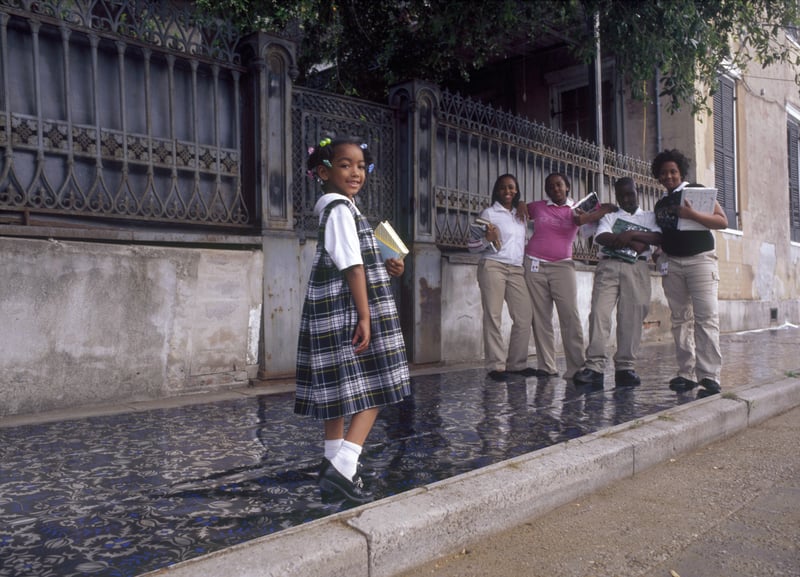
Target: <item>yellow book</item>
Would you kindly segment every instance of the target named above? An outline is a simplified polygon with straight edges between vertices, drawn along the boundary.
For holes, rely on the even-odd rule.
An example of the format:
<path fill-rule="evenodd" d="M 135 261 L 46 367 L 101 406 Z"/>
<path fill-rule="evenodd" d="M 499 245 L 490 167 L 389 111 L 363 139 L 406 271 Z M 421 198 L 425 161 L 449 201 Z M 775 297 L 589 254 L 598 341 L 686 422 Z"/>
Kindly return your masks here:
<path fill-rule="evenodd" d="M 375 228 L 374 232 L 379 245 L 383 261 L 392 258 L 402 260 L 409 252 L 409 250 L 388 221 L 383 221 Z"/>

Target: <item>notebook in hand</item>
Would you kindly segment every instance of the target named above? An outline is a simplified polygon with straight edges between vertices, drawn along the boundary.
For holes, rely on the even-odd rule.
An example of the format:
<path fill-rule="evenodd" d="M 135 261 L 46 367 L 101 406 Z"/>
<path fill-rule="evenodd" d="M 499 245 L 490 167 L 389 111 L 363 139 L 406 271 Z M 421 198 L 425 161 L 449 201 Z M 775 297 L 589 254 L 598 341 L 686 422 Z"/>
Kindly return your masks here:
<path fill-rule="evenodd" d="M 579 209 L 585 212 L 590 212 L 594 210 L 599 204 L 599 200 L 596 192 L 591 192 L 585 197 L 573 205 L 573 209 Z"/>
<path fill-rule="evenodd" d="M 717 197 L 717 189 L 712 188 L 690 187 L 685 187 L 682 192 L 681 201 L 682 206 L 687 199 L 691 204 L 692 208 L 701 213 L 713 214 Z M 678 218 L 677 229 L 682 231 L 689 230 L 707 230 L 709 228 L 691 219 Z"/>
<path fill-rule="evenodd" d="M 382 260 L 385 261 L 390 258 L 402 260 L 409 252 L 409 250 L 388 221 L 383 221 L 375 228 L 374 232 L 381 252 Z"/>
<path fill-rule="evenodd" d="M 492 224 L 489 220 L 481 217 L 476 217 L 474 221 L 474 225 L 481 227 L 484 233 L 488 230 L 488 226 Z M 494 252 L 498 252 L 501 248 L 502 244 L 499 238 L 498 239 L 489 243 L 491 248 Z"/>
<path fill-rule="evenodd" d="M 630 262 L 635 262 L 639 256 L 637 252 L 631 248 L 627 247 L 617 249 L 604 246 L 600 249 L 602 253 L 612 258 L 616 258 Z M 650 232 L 650 229 L 644 226 L 633 223 L 622 218 L 617 218 L 612 228 L 612 233 L 617 234 L 630 230 Z"/>

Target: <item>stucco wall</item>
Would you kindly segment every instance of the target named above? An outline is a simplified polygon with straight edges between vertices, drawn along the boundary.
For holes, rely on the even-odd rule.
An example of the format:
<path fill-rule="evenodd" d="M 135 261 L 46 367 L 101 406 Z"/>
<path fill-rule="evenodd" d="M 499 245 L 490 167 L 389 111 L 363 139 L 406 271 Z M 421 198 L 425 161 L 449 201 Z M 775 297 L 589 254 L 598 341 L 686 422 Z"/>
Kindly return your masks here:
<path fill-rule="evenodd" d="M 243 251 L 152 247 L 73 242 L 0 238 L 0 369 L 0 415 L 27 413 L 101 403 L 144 399 L 209 390 L 245 383 L 257 367 L 261 314 L 262 259 L 259 251 Z"/>
<path fill-rule="evenodd" d="M 458 255 L 442 259 L 442 361 L 451 363 L 477 361 L 483 358 L 482 323 L 482 311 L 476 274 L 477 266 L 474 258 Z M 661 287 L 660 277 L 653 274 L 650 312 L 646 318 L 643 338 L 646 343 L 672 339 L 669 332 L 669 311 Z M 578 306 L 583 323 L 584 339 L 588 342 L 588 319 L 591 306 L 591 296 L 594 267 L 578 264 L 577 280 L 578 292 Z M 506 339 L 512 324 L 504 306 L 503 319 L 503 331 Z M 561 351 L 558 315 L 554 310 L 553 319 L 557 342 L 557 349 Z M 530 355 L 535 355 L 535 346 L 531 335 L 529 349 Z M 612 333 L 612 341 L 608 344 L 611 355 L 616 338 Z M 616 322 L 612 326 L 612 332 L 616 330 Z M 535 359 L 528 362 L 535 367 Z"/>

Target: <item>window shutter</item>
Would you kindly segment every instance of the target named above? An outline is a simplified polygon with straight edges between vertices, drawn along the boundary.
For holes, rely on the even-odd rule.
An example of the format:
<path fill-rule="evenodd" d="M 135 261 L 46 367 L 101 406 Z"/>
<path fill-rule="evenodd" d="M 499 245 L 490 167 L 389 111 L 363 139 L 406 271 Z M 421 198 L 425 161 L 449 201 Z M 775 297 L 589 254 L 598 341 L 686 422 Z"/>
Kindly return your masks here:
<path fill-rule="evenodd" d="M 798 139 L 800 139 L 800 124 L 796 121 L 790 118 L 787 123 L 788 147 L 789 191 L 790 224 L 791 240 L 800 242 L 800 152 Z"/>
<path fill-rule="evenodd" d="M 718 193 L 717 199 L 727 216 L 729 228 L 739 228 L 736 213 L 736 174 L 734 125 L 735 85 L 734 81 L 724 76 L 720 76 L 718 89 L 714 96 L 713 106 L 715 158 L 715 182 Z"/>

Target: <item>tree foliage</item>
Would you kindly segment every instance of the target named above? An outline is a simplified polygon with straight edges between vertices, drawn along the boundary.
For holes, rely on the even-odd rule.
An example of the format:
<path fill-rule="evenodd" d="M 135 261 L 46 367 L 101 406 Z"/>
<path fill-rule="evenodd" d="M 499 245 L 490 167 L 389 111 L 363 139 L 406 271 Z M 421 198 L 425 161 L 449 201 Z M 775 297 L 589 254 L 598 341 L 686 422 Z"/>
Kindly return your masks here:
<path fill-rule="evenodd" d="M 618 71 L 623 74 L 636 98 L 647 97 L 642 87 L 660 72 L 660 94 L 668 100 L 673 111 L 688 103 L 695 111 L 705 109 L 718 73 L 727 68 L 742 70 L 754 65 L 767 66 L 781 61 L 800 66 L 798 46 L 785 40 L 784 29 L 799 26 L 797 0 L 483 0 L 406 0 L 391 2 L 368 0 L 198 0 L 207 12 L 234 20 L 246 31 L 260 29 L 273 32 L 294 34 L 298 42 L 299 83 L 309 82 L 324 67 L 327 90 L 379 100 L 384 98 L 388 87 L 399 81 L 415 78 L 446 85 L 454 80 L 464 81 L 490 62 L 523 54 L 535 43 L 565 43 L 579 62 L 589 62 L 596 52 L 592 24 L 594 16 L 598 14 L 603 55 L 615 55 Z"/>

